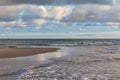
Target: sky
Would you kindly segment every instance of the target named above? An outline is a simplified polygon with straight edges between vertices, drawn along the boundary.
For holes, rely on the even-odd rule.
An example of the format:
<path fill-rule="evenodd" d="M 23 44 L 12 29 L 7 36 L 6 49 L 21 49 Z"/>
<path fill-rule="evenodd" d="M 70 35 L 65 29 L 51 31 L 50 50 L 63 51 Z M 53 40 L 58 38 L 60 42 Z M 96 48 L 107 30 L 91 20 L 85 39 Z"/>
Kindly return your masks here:
<path fill-rule="evenodd" d="M 18 39 L 33 38 L 37 39 L 50 38 L 120 38 L 120 0 L 0 0 L 0 39 Z"/>

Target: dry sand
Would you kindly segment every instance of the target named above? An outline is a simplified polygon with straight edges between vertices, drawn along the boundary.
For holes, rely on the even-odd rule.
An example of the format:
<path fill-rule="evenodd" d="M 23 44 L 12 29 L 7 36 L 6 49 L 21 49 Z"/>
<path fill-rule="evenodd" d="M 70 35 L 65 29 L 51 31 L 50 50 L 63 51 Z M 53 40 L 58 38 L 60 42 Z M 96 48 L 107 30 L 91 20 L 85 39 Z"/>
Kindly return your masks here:
<path fill-rule="evenodd" d="M 17 57 L 28 56 L 32 55 L 45 53 L 48 52 L 52 52 L 58 50 L 57 48 L 0 48 L 0 58 L 8 58 Z"/>

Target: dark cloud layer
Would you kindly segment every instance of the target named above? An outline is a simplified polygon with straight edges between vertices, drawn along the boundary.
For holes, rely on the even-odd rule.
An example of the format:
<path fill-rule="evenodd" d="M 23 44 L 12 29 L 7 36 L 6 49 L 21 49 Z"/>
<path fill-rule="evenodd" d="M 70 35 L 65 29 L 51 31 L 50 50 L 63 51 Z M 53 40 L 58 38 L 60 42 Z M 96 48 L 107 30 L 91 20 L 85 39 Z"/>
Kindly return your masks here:
<path fill-rule="evenodd" d="M 74 4 L 83 4 L 87 3 L 100 4 L 109 4 L 109 5 L 114 3 L 114 1 L 112 0 L 0 0 L 0 5 L 12 5 L 25 4 L 31 4 L 44 5 L 61 5 Z"/>

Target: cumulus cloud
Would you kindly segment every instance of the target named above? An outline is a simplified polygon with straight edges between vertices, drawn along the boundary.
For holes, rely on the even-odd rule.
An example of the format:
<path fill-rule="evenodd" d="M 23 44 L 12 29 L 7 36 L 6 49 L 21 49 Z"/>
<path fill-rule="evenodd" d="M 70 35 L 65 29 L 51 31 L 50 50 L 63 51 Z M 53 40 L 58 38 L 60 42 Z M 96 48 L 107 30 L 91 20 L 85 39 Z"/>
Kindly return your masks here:
<path fill-rule="evenodd" d="M 88 21 L 105 22 L 119 22 L 120 20 L 120 8 L 119 10 L 120 6 L 118 5 L 113 6 L 105 5 L 101 5 L 85 4 L 87 5 L 82 5 L 74 6 L 76 7 L 72 10 L 70 7 L 66 6 L 52 6 L 52 8 L 51 9 L 47 9 L 45 6 L 29 5 L 21 5 L 5 6 L 0 6 L 0 21 L 6 21 L 4 22 L 9 21 L 7 22 L 15 21 L 19 19 L 20 15 L 21 12 L 24 11 L 24 13 L 21 18 L 23 18 L 21 19 L 25 22 L 33 21 L 31 20 L 37 19 L 54 20 L 59 21 L 61 20 L 63 22 L 77 22 Z"/>
<path fill-rule="evenodd" d="M 2 11 L 0 14 L 0 26 L 9 27 L 18 27 L 16 26 L 21 27 L 32 26 L 36 26 L 36 29 L 40 29 L 40 28 L 42 25 L 43 24 L 46 22 L 50 21 L 51 23 L 51 21 L 56 22 L 54 21 L 58 22 L 64 17 L 70 14 L 71 13 L 71 9 L 69 7 L 65 6 L 54 6 L 50 9 L 46 8 L 45 6 L 29 5 L 14 5 L 12 6 L 0 6 L 0 10 Z"/>
<path fill-rule="evenodd" d="M 24 10 L 24 14 L 22 15 L 23 17 L 21 18 L 25 19 L 29 19 L 38 18 L 40 17 L 40 14 L 42 14 L 42 10 L 37 6 L 33 5 L 17 5 L 19 6 L 13 5 L 15 6 L 0 6 L 0 12 L 1 10 L 0 15 L 0 21 L 13 21 L 19 18 L 20 15 L 23 10 Z"/>
<path fill-rule="evenodd" d="M 111 4 L 115 3 L 113 2 L 117 0 L 1 0 L 0 0 L 0 5 L 12 5 L 25 4 L 31 4 L 44 5 L 60 5 L 73 4 L 83 4 L 87 3 L 100 4 Z"/>
<path fill-rule="evenodd" d="M 88 4 L 86 5 L 81 5 L 77 6 L 73 9 L 71 14 L 67 16 L 62 19 L 63 22 L 82 22 L 86 21 L 101 22 L 119 22 L 120 20 L 120 8 L 119 10 L 120 6 L 116 5 L 117 6 L 102 5 L 94 5 Z"/>
<path fill-rule="evenodd" d="M 35 29 L 35 30 L 39 30 L 41 27 L 46 21 L 43 19 L 36 19 L 31 22 L 29 23 L 32 25 L 36 26 Z"/>
<path fill-rule="evenodd" d="M 64 17 L 70 14 L 71 13 L 71 9 L 67 7 L 63 6 L 63 7 L 58 6 L 56 7 L 52 7 L 47 13 L 46 17 L 50 17 L 53 18 L 58 21 L 62 19 Z"/>
<path fill-rule="evenodd" d="M 104 22 L 109 24 L 105 24 L 114 28 L 117 28 L 118 24 L 112 24 L 107 22 L 111 22 L 116 23 L 120 21 L 120 6 L 118 5 L 113 6 L 107 5 L 88 4 L 86 4 L 77 5 L 73 8 L 72 8 L 69 6 L 51 6 L 51 8 L 48 8 L 48 6 L 34 5 L 29 5 L 23 4 L 25 5 L 20 5 L 4 6 L 0 6 L 0 11 L 1 9 L 0 16 L 0 26 L 11 27 L 16 27 L 16 26 L 20 27 L 24 27 L 29 26 L 31 25 L 36 27 L 36 29 L 40 29 L 42 25 L 48 22 L 53 22 L 53 24 L 55 24 L 59 22 L 65 23 L 68 22 L 73 22 L 71 23 L 78 22 L 90 22 L 88 21 L 95 22 Z"/>
<path fill-rule="evenodd" d="M 70 8 L 63 6 L 55 6 L 50 9 L 47 9 L 47 8 L 43 6 L 31 5 L 17 5 L 19 6 L 13 5 L 15 6 L 0 6 L 0 12 L 1 10 L 0 15 L 0 20 L 3 21 L 13 21 L 19 18 L 19 16 L 22 16 L 22 20 L 23 19 L 25 21 L 38 18 L 44 18 L 48 19 L 46 18 L 50 19 L 48 18 L 53 18 L 57 20 L 59 20 L 63 17 L 69 14 L 71 10 L 70 9 Z M 24 10 L 24 14 L 23 12 Z M 22 12 L 22 15 L 21 14 Z"/>

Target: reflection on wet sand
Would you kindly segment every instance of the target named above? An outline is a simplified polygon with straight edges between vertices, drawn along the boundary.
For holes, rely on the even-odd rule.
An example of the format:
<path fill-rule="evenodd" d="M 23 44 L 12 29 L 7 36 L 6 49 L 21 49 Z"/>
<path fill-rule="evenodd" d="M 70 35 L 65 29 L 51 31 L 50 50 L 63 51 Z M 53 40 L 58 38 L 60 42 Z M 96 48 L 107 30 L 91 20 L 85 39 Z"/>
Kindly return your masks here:
<path fill-rule="evenodd" d="M 64 55 L 60 52 L 57 52 L 54 54 L 56 58 L 59 58 L 63 56 Z"/>
<path fill-rule="evenodd" d="M 45 61 L 51 58 L 59 58 L 63 56 L 68 55 L 68 54 L 59 50 L 60 51 L 50 53 L 37 55 L 37 59 L 40 61 Z"/>
<path fill-rule="evenodd" d="M 4 75 L 9 74 L 10 74 L 19 70 L 21 70 L 29 66 L 36 66 L 41 65 L 47 63 L 49 63 L 51 58 L 58 58 L 63 56 L 67 54 L 63 51 L 61 50 L 59 50 L 55 52 L 49 52 L 44 54 L 40 54 L 29 56 L 22 57 L 12 58 L 8 58 L 0 59 L 0 80 L 4 78 L 5 80 L 9 80 L 10 78 L 7 77 L 14 77 L 10 75 L 11 76 L 7 76 L 1 77 L 1 75 L 6 74 Z"/>
<path fill-rule="evenodd" d="M 43 61 L 47 60 L 46 59 L 46 55 L 44 54 L 40 54 L 42 55 L 38 55 L 38 60 Z"/>

